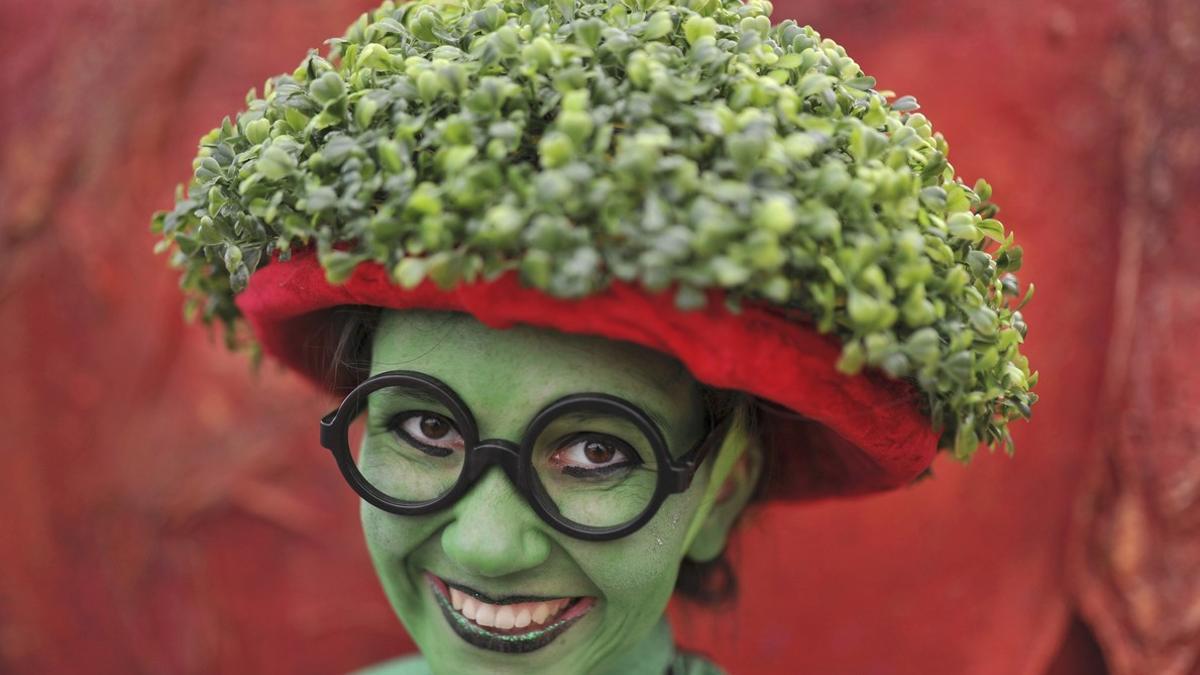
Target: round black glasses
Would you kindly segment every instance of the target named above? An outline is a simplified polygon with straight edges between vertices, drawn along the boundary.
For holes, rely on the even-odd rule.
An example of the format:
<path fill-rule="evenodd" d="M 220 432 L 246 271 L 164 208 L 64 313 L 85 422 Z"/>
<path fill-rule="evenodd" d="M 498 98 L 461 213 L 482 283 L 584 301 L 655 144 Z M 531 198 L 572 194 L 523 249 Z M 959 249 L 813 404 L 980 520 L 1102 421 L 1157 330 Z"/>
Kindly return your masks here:
<path fill-rule="evenodd" d="M 453 505 L 491 467 L 498 464 L 534 511 L 546 522 L 565 534 L 585 540 L 609 540 L 629 535 L 650 521 L 668 495 L 685 491 L 725 425 L 708 425 L 708 432 L 690 451 L 673 458 L 661 431 L 645 411 L 622 398 L 600 393 L 572 394 L 556 400 L 539 411 L 528 424 L 519 444 L 505 439 L 480 439 L 474 415 L 450 387 L 432 376 L 412 371 L 390 371 L 370 377 L 352 390 L 338 408 L 320 420 L 321 445 L 331 451 L 345 479 L 366 502 L 397 515 L 424 515 Z M 352 438 L 362 438 L 357 464 L 351 448 Z"/>

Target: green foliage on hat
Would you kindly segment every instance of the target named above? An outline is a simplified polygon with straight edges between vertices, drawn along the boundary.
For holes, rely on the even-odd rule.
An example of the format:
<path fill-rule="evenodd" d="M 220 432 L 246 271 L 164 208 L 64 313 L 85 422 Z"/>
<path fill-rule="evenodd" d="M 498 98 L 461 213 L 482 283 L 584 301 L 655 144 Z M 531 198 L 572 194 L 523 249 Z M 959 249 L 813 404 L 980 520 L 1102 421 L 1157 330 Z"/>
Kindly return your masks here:
<path fill-rule="evenodd" d="M 947 161 L 947 145 L 908 96 L 893 101 L 837 44 L 790 20 L 772 26 L 765 0 L 619 0 L 425 0 L 384 6 L 361 17 L 324 57 L 312 52 L 294 73 L 269 80 L 261 99 L 252 90 L 244 112 L 203 137 L 193 180 L 172 211 L 157 214 L 154 224 L 202 318 L 223 322 L 232 336 L 240 316 L 232 300 L 256 268 L 301 247 L 314 247 L 331 283 L 343 282 L 362 261 L 381 262 L 405 288 L 430 278 L 444 287 L 517 269 L 525 283 L 558 297 L 586 297 L 617 279 L 672 290 L 681 309 L 702 307 L 706 288 L 723 288 L 734 311 L 740 301 L 763 301 L 792 310 L 845 343 L 839 368 L 850 375 L 868 366 L 917 383 L 945 446 L 965 460 L 981 442 L 1012 449 L 1007 423 L 1029 414 L 1036 378 L 1019 348 L 1027 331 L 1016 302 L 1021 252 L 996 216 L 986 181 L 966 186 Z"/>

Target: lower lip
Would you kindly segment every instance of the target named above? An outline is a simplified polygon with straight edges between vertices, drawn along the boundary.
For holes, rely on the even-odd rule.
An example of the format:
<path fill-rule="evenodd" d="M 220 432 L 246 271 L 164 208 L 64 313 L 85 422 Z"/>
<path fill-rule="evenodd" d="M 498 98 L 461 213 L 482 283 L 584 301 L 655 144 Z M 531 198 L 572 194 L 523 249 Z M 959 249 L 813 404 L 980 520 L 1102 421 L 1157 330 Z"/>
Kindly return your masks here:
<path fill-rule="evenodd" d="M 449 589 L 441 579 L 427 572 L 426 577 L 437 602 L 452 630 L 467 643 L 479 648 L 502 653 L 516 654 L 532 652 L 549 644 L 586 614 L 594 605 L 594 598 L 586 597 L 577 600 L 557 617 L 552 623 L 523 633 L 513 634 L 508 631 L 495 632 L 473 622 L 454 609 L 449 598 Z"/>

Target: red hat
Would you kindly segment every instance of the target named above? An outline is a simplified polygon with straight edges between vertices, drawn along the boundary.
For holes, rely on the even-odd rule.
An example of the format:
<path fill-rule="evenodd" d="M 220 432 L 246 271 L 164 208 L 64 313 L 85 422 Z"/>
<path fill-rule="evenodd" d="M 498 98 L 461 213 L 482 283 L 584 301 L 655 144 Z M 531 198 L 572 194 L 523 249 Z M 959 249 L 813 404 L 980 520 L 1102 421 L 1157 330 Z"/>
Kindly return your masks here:
<path fill-rule="evenodd" d="M 870 372 L 848 377 L 835 368 L 842 347 L 836 338 L 819 334 L 809 324 L 784 316 L 780 309 L 764 303 L 747 305 L 734 315 L 714 290 L 704 310 L 678 310 L 671 292 L 650 293 L 626 283 L 614 283 L 602 292 L 580 299 L 560 299 L 522 285 L 514 272 L 492 281 L 475 281 L 444 290 L 427 280 L 409 291 L 395 284 L 380 265 L 362 262 L 344 284 L 330 285 L 316 256 L 306 251 L 286 261 L 275 260 L 256 272 L 236 301 L 266 352 L 320 384 L 328 366 L 311 358 L 329 309 L 350 305 L 466 312 L 493 329 L 523 324 L 626 341 L 663 352 L 680 360 L 699 381 L 711 386 L 748 392 L 759 399 L 760 434 L 775 463 L 768 495 L 789 500 L 885 491 L 911 482 L 927 468 L 936 454 L 938 437 L 919 405 L 920 393 L 907 383 Z"/>
<path fill-rule="evenodd" d="M 909 96 L 891 102 L 835 43 L 790 20 L 771 26 L 769 1 L 720 0 L 714 3 L 661 5 L 648 17 L 603 3 L 505 4 L 465 13 L 459 3 L 386 3 L 357 22 L 324 58 L 312 53 L 292 75 L 275 78 L 247 110 L 204 137 L 191 184 L 154 223 L 205 320 L 222 320 L 232 335 L 244 317 L 267 353 L 318 381 L 329 366 L 311 359 L 327 331 L 329 309 L 349 305 L 460 311 L 498 329 L 520 323 L 635 343 L 675 357 L 706 385 L 751 393 L 760 401 L 761 434 L 774 462 L 772 494 L 793 499 L 864 493 L 902 486 L 925 472 L 940 445 L 967 459 L 981 443 L 1012 446 L 1007 422 L 1028 416 L 1036 380 L 1019 348 L 1027 329 L 1016 302 L 1021 253 L 998 220 L 986 181 L 965 186 L 946 161 L 947 147 Z"/>

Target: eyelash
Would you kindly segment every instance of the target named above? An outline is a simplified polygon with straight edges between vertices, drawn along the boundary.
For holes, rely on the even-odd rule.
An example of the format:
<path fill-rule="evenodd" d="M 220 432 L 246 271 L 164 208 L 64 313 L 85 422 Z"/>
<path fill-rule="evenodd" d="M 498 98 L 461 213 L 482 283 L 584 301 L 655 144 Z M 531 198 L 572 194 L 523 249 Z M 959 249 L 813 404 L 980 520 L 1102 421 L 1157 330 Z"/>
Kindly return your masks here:
<path fill-rule="evenodd" d="M 390 416 L 386 425 L 387 430 L 396 435 L 404 441 L 424 453 L 438 458 L 447 457 L 456 451 L 452 448 L 428 444 L 412 436 L 404 427 L 406 422 L 414 418 L 433 417 L 442 420 L 454 434 L 461 436 L 459 431 L 451 420 L 442 415 L 427 411 L 407 411 Z"/>
<path fill-rule="evenodd" d="M 558 467 L 561 472 L 569 476 L 583 478 L 596 478 L 605 477 L 618 472 L 634 468 L 643 463 L 638 453 L 627 443 L 613 436 L 592 432 L 579 432 L 563 439 L 557 444 L 557 449 L 551 454 L 551 458 L 580 443 L 585 443 L 589 441 L 598 441 L 614 447 L 615 451 L 624 455 L 625 461 L 600 467 L 589 468 L 565 465 Z"/>
<path fill-rule="evenodd" d="M 611 446 L 625 457 L 625 461 L 593 468 L 568 465 L 560 465 L 559 470 L 566 475 L 579 478 L 602 478 L 619 472 L 637 467 L 643 463 L 638 453 L 626 442 L 618 438 L 605 434 L 593 432 L 578 432 L 560 440 L 556 445 L 556 450 L 550 455 L 551 459 L 580 443 L 595 441 Z M 427 411 L 407 411 L 390 416 L 385 427 L 407 443 L 428 455 L 441 458 L 451 455 L 456 450 L 447 447 L 428 444 L 414 437 L 405 428 L 405 424 L 410 420 L 427 416 L 441 419 L 455 435 L 461 434 L 452 421 L 441 415 Z"/>

